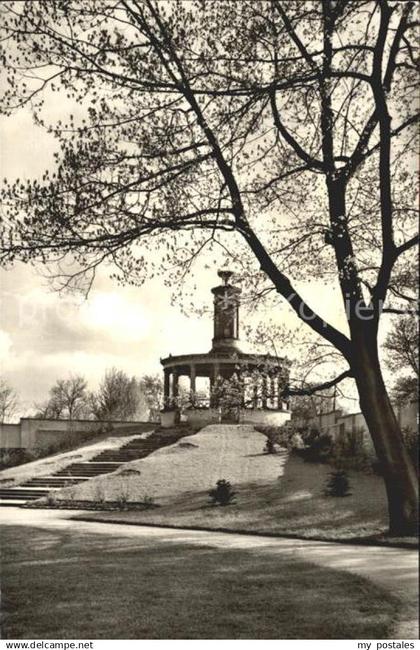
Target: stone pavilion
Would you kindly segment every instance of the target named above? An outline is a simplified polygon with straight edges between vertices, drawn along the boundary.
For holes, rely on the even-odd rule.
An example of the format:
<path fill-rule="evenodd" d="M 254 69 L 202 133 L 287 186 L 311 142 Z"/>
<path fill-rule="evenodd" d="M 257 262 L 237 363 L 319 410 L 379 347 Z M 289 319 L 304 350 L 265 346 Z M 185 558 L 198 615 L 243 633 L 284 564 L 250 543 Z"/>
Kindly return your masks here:
<path fill-rule="evenodd" d="M 284 387 L 288 384 L 290 363 L 287 359 L 267 354 L 256 354 L 243 352 L 239 339 L 240 325 L 239 316 L 241 289 L 231 283 L 232 271 L 218 271 L 223 283 L 212 289 L 214 300 L 214 333 L 211 350 L 206 353 L 171 356 L 161 359 L 164 372 L 164 406 L 161 412 L 161 426 L 171 426 L 182 417 L 192 424 L 225 423 L 253 423 L 280 425 L 290 418 L 289 402 L 283 398 Z M 181 389 L 179 380 L 185 376 L 189 381 L 189 390 Z"/>

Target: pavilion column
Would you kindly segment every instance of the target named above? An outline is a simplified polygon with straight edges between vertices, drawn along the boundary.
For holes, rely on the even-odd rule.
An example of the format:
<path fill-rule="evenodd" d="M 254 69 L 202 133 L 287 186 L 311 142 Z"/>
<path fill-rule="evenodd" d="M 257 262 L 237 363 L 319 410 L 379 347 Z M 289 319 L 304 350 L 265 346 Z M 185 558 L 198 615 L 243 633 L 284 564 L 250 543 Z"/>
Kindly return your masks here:
<path fill-rule="evenodd" d="M 276 407 L 276 397 L 275 376 L 273 373 L 270 378 L 270 404 L 271 408 L 275 409 Z"/>
<path fill-rule="evenodd" d="M 267 408 L 267 375 L 263 373 L 262 380 L 262 408 L 265 409 Z"/>
<path fill-rule="evenodd" d="M 277 378 L 277 396 L 278 408 L 279 410 L 283 410 L 282 403 L 283 403 L 283 399 L 282 394 L 284 386 L 283 383 L 283 378 L 281 374 L 279 374 Z"/>
<path fill-rule="evenodd" d="M 243 372 L 239 370 L 238 376 L 240 387 L 241 395 L 240 404 L 241 408 L 245 408 L 245 376 Z"/>
<path fill-rule="evenodd" d="M 171 372 L 169 368 L 165 368 L 164 371 L 164 407 L 168 407 L 169 406 L 170 398 L 170 376 Z"/>
<path fill-rule="evenodd" d="M 178 382 L 179 378 L 179 374 L 177 369 L 174 369 L 172 375 L 172 397 L 175 404 L 174 404 L 176 407 L 176 402 L 178 397 L 179 391 L 179 386 Z"/>
<path fill-rule="evenodd" d="M 195 364 L 191 364 L 190 367 L 190 384 L 191 402 L 192 406 L 196 406 L 196 368 Z"/>
<path fill-rule="evenodd" d="M 257 409 L 258 407 L 258 379 L 255 379 L 254 377 L 253 390 L 253 408 Z"/>
<path fill-rule="evenodd" d="M 219 376 L 220 372 L 220 364 L 216 362 L 216 363 L 213 364 L 212 372 L 210 378 L 210 406 L 212 407 L 216 407 L 218 406 L 217 401 L 218 401 L 216 397 L 214 396 L 213 392 L 215 388 L 218 376 Z"/>

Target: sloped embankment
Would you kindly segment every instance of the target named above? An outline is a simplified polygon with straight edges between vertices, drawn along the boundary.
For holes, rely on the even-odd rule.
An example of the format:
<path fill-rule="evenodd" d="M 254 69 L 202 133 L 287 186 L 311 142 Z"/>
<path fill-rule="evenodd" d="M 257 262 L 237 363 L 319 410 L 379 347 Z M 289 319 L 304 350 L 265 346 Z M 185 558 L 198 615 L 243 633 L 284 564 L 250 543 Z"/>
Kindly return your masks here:
<path fill-rule="evenodd" d="M 172 445 L 157 451 L 146 458 L 126 464 L 118 471 L 111 475 L 95 479 L 70 490 L 65 489 L 56 494 L 57 499 L 92 500 L 104 499 L 108 501 L 115 501 L 123 497 L 130 501 L 142 501 L 148 496 L 161 503 L 177 495 L 208 490 L 220 479 L 227 479 L 236 487 L 256 481 L 274 482 L 278 479 L 287 454 L 267 455 L 263 453 L 266 437 L 249 425 L 210 425 L 193 435 L 185 437 Z"/>

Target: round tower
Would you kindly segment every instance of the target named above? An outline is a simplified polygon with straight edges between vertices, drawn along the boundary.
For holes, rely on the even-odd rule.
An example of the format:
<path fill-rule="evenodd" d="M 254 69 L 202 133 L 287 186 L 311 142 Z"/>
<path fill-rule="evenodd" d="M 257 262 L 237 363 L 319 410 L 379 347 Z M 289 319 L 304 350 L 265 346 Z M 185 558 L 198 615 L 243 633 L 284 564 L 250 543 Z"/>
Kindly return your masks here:
<path fill-rule="evenodd" d="M 239 352 L 239 310 L 241 289 L 230 284 L 229 281 L 233 273 L 226 270 L 220 270 L 217 275 L 222 278 L 223 284 L 213 288 L 212 292 L 214 295 L 214 335 L 212 343 L 212 351 L 216 352 Z"/>

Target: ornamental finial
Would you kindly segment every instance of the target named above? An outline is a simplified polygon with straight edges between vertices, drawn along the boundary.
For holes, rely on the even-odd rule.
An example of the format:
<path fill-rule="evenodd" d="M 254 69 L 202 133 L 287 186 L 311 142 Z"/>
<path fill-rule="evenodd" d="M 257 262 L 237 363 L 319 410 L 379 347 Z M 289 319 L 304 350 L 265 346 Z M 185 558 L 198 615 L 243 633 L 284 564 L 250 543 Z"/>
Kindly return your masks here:
<path fill-rule="evenodd" d="M 233 272 L 228 270 L 219 270 L 218 272 L 218 276 L 221 277 L 224 282 L 225 285 L 227 285 L 229 281 L 229 280 L 233 274 Z"/>

